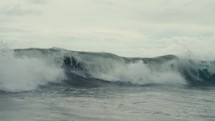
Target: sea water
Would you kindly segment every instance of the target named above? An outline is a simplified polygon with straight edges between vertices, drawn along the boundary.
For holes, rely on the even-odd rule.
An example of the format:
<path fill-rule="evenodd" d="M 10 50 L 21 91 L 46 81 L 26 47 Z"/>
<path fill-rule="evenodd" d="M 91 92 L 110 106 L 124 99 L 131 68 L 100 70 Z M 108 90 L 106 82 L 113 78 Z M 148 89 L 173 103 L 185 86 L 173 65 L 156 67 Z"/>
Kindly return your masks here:
<path fill-rule="evenodd" d="M 173 55 L 169 55 L 153 58 L 128 58 L 106 53 L 96 53 L 78 52 L 51 48 L 53 49 L 23 49 L 11 50 L 5 49 L 0 51 L 0 121 L 215 121 L 215 61 L 210 61 L 189 59 L 183 59 Z"/>
<path fill-rule="evenodd" d="M 137 87 L 120 87 L 116 86 L 108 87 L 86 88 L 73 88 L 61 86 L 59 87 L 49 87 L 49 89 L 41 89 L 36 91 L 17 93 L 0 93 L 0 117 L 1 121 L 214 121 L 215 117 L 215 89 L 213 88 L 204 89 L 192 88 L 194 89 L 179 87 L 159 86 Z"/>

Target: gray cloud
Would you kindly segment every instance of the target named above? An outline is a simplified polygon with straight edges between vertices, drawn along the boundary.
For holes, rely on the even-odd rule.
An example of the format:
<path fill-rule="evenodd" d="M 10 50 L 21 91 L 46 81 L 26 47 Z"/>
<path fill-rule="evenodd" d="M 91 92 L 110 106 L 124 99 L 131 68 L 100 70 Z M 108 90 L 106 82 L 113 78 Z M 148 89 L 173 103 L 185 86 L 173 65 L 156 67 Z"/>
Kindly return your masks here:
<path fill-rule="evenodd" d="M 0 38 L 4 39 L 11 42 L 15 48 L 34 47 L 47 47 L 58 46 L 64 48 L 75 50 L 94 51 L 101 51 L 112 52 L 120 55 L 129 56 L 153 56 L 171 53 L 176 53 L 179 51 L 184 50 L 184 45 L 191 49 L 195 52 L 200 53 L 213 52 L 215 40 L 215 16 L 213 12 L 215 9 L 215 2 L 210 0 L 156 0 L 155 1 L 151 0 L 18 0 L 20 1 L 9 0 L 1 1 L 0 8 Z M 37 15 L 42 13 L 42 15 L 38 16 Z"/>
<path fill-rule="evenodd" d="M 20 28 L 12 28 L 4 27 L 0 27 L 0 34 L 11 33 L 24 33 L 31 32 L 31 31 L 26 29 Z"/>
<path fill-rule="evenodd" d="M 47 0 L 26 0 L 27 3 L 34 4 L 47 4 L 48 3 Z"/>
<path fill-rule="evenodd" d="M 122 4 L 118 3 L 114 1 L 100 0 L 90 0 L 93 2 L 97 4 L 101 4 L 109 6 L 114 6 L 123 7 Z"/>
<path fill-rule="evenodd" d="M 17 5 L 13 6 L 4 6 L 0 8 L 0 13 L 4 15 L 22 15 L 20 16 L 25 15 L 37 15 L 42 13 L 40 10 L 36 9 L 28 8 L 20 5 Z"/>

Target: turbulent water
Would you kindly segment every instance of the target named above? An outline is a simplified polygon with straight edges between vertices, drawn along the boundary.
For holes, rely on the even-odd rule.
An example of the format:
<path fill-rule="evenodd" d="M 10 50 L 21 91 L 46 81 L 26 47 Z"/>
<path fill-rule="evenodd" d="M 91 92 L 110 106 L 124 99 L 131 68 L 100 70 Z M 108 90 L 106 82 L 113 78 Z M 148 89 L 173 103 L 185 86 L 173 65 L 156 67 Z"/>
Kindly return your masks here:
<path fill-rule="evenodd" d="M 16 50 L 2 49 L 0 53 L 0 119 L 3 121 L 107 121 L 184 121 L 215 121 L 215 89 L 215 61 L 208 61 L 178 57 L 174 55 L 168 55 L 152 58 L 127 58 L 107 53 L 95 53 L 71 51 L 63 49 L 53 48 L 49 49 L 14 49 Z"/>

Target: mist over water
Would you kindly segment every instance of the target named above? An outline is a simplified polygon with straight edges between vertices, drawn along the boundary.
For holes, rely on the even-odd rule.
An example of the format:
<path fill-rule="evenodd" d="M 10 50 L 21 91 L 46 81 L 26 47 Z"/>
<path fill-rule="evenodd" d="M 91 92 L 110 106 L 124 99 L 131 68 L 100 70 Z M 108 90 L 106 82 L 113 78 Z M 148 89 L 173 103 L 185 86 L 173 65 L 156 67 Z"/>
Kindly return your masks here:
<path fill-rule="evenodd" d="M 9 49 L 1 49 L 0 52 L 0 90 L 16 92 L 33 90 L 34 89 L 38 88 L 38 86 L 45 85 L 50 82 L 58 82 L 64 79 L 65 77 L 64 73 L 62 68 L 55 64 L 49 63 L 53 61 L 48 62 L 40 58 L 30 58 L 25 56 L 23 57 L 17 57 L 14 55 L 14 51 Z"/>

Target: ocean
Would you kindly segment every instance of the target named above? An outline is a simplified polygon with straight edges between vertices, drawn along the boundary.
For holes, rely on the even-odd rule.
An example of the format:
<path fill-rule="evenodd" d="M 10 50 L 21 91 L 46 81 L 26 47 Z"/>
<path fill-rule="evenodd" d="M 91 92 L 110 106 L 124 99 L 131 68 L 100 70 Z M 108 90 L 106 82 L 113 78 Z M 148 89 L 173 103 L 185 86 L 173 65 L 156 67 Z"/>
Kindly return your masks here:
<path fill-rule="evenodd" d="M 0 120 L 3 121 L 214 121 L 215 119 L 215 61 L 210 61 L 187 58 L 183 58 L 173 55 L 168 55 L 152 58 L 128 58 L 106 53 L 95 53 L 71 51 L 57 48 L 43 49 L 32 48 L 30 49 L 17 49 L 13 50 L 5 49 L 0 51 Z"/>

